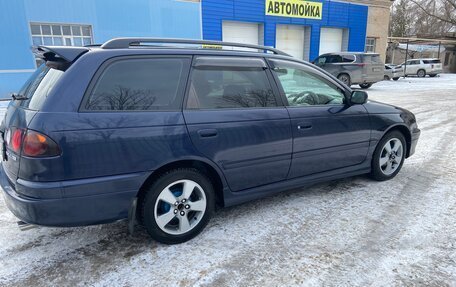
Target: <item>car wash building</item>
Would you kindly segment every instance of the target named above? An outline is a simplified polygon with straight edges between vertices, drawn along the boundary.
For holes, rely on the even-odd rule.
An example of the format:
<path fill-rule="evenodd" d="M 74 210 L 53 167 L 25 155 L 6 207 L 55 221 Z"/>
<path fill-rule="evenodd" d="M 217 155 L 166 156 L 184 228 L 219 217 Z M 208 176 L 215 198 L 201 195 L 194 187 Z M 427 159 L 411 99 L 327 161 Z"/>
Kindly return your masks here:
<path fill-rule="evenodd" d="M 296 0 L 202 0 L 202 16 L 203 38 L 210 40 L 221 40 L 229 42 L 237 42 L 270 46 L 278 48 L 295 57 L 305 60 L 312 60 L 323 53 L 348 51 L 359 52 L 367 51 L 386 50 L 386 42 L 389 12 L 391 1 L 387 0 L 367 1 L 351 1 L 317 0 L 312 1 Z M 378 25 L 375 21 L 380 22 L 380 26 L 384 27 L 379 36 L 371 36 L 367 33 L 376 34 L 376 28 L 369 28 L 367 24 Z M 387 12 L 388 18 L 374 20 L 378 13 L 377 8 Z M 377 41 L 384 37 L 384 47 L 377 48 Z"/>

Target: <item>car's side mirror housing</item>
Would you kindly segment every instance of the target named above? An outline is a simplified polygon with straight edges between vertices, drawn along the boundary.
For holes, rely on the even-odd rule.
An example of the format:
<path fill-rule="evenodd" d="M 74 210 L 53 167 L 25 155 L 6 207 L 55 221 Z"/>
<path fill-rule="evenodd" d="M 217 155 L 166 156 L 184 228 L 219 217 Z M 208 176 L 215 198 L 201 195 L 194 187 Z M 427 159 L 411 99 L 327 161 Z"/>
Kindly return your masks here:
<path fill-rule="evenodd" d="M 352 92 L 350 99 L 350 103 L 355 105 L 357 104 L 361 105 L 366 103 L 368 98 L 368 94 L 364 91 L 363 91 L 356 90 Z"/>

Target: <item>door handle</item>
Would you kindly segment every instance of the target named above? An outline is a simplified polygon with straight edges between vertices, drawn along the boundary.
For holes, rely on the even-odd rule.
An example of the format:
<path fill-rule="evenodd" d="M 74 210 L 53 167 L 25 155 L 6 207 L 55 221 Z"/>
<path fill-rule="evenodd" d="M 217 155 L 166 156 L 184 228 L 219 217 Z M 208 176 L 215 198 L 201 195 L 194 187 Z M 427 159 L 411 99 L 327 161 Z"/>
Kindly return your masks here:
<path fill-rule="evenodd" d="M 209 137 L 213 137 L 217 136 L 217 130 L 215 129 L 202 129 L 204 130 L 199 130 L 198 132 L 199 136 L 205 138 Z"/>
<path fill-rule="evenodd" d="M 301 123 L 299 123 L 297 127 L 298 130 L 308 130 L 312 128 L 312 124 L 311 123 L 303 122 Z"/>

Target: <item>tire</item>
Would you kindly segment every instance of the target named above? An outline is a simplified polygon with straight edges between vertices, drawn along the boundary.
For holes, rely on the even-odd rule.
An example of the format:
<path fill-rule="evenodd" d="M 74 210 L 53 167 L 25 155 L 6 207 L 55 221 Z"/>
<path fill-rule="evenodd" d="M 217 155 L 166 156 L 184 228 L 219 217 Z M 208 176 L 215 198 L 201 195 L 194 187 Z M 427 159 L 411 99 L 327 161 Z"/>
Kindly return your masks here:
<path fill-rule="evenodd" d="M 404 162 L 407 149 L 405 138 L 401 132 L 397 131 L 391 131 L 384 136 L 377 145 L 377 146 L 372 159 L 370 177 L 378 181 L 383 181 L 388 180 L 394 178 L 398 174 L 401 169 Z M 388 145 L 391 152 L 393 152 L 391 155 L 388 151 Z"/>
<path fill-rule="evenodd" d="M 351 79 L 349 75 L 344 73 L 339 75 L 338 76 L 337 78 L 342 82 L 349 87 L 351 86 Z"/>
<path fill-rule="evenodd" d="M 215 204 L 213 186 L 210 180 L 203 174 L 196 169 L 190 168 L 181 168 L 166 172 L 150 185 L 140 203 L 141 218 L 145 228 L 151 237 L 159 242 L 166 244 L 176 244 L 185 242 L 193 238 L 201 232 L 207 224 L 212 216 Z M 175 201 L 174 204 L 169 201 Z"/>
<path fill-rule="evenodd" d="M 438 75 L 436 74 L 431 74 L 428 76 L 432 77 L 436 77 Z"/>
<path fill-rule="evenodd" d="M 398 81 L 399 79 L 399 77 L 397 77 L 393 78 L 394 81 Z"/>
<path fill-rule="evenodd" d="M 417 71 L 417 76 L 421 78 L 424 78 L 426 75 L 426 71 L 422 69 L 421 69 Z"/>
<path fill-rule="evenodd" d="M 384 79 L 385 81 L 389 81 L 390 79 L 390 77 L 386 75 L 385 74 Z"/>
<path fill-rule="evenodd" d="M 365 83 L 363 84 L 359 84 L 360 88 L 365 89 L 367 89 L 371 87 L 373 85 L 369 83 Z"/>

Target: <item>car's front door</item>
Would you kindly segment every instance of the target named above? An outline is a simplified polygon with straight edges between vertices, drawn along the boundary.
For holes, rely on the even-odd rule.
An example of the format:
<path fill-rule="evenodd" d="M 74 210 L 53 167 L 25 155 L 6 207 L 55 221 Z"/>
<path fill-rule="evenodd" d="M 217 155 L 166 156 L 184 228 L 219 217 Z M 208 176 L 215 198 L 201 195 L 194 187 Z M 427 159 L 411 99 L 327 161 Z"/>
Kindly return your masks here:
<path fill-rule="evenodd" d="M 286 178 L 291 164 L 292 139 L 289 115 L 281 100 L 276 87 L 271 85 L 272 77 L 264 58 L 228 57 L 201 56 L 194 59 L 191 72 L 187 103 L 184 116 L 192 142 L 201 154 L 213 161 L 223 172 L 231 190 L 238 191 L 287 179 Z"/>
<path fill-rule="evenodd" d="M 293 178 L 355 165 L 362 163 L 366 160 L 370 138 L 370 124 L 368 114 L 363 105 L 347 105 L 343 90 L 327 76 L 306 65 L 291 61 L 279 60 L 271 60 L 270 63 L 284 100 L 288 102 L 288 109 L 291 119 L 293 138 L 293 155 L 289 178 Z"/>

